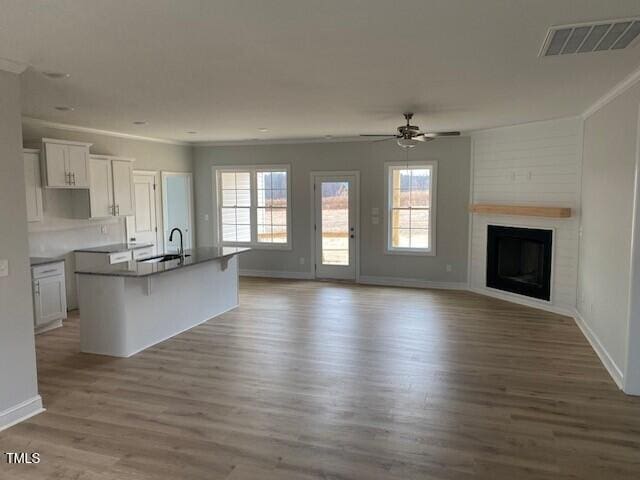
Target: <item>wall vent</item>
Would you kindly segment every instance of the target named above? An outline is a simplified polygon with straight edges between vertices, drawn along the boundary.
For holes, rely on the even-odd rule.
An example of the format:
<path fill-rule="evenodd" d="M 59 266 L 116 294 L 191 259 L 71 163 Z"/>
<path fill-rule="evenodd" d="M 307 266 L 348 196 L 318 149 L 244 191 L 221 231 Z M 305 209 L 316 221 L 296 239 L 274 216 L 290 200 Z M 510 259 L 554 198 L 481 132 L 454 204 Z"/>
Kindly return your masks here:
<path fill-rule="evenodd" d="M 568 54 L 595 52 L 609 50 L 620 50 L 629 46 L 640 36 L 640 17 L 624 19 L 550 27 L 540 52 L 539 56 L 552 56 Z"/>

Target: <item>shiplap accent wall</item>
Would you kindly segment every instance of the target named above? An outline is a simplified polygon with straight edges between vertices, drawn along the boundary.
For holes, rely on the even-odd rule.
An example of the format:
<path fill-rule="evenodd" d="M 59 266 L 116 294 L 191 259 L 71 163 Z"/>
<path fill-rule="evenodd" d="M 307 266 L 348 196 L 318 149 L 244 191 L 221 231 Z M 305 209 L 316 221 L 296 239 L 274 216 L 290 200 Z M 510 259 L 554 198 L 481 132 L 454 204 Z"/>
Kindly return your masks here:
<path fill-rule="evenodd" d="M 571 207 L 574 215 L 567 219 L 553 219 L 519 216 L 507 216 L 472 214 L 471 219 L 469 282 L 472 290 L 571 315 L 576 303 L 579 233 L 581 160 L 582 156 L 582 120 L 578 118 L 568 118 L 481 131 L 472 135 L 472 202 L 523 205 L 541 205 Z M 550 228 L 554 230 L 554 243 L 552 293 L 551 302 L 545 302 L 514 294 L 497 292 L 486 287 L 486 245 L 488 224 L 494 224 L 540 228 Z"/>

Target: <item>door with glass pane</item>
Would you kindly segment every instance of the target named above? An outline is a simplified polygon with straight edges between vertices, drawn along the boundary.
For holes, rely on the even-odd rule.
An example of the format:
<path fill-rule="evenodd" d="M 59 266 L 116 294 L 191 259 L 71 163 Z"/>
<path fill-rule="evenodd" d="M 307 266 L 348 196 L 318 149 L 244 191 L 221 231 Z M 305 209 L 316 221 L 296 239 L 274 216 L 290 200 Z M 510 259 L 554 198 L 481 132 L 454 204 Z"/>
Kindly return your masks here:
<path fill-rule="evenodd" d="M 357 191 L 356 175 L 315 175 L 314 180 L 315 242 L 315 274 L 317 278 L 350 279 L 356 279 L 356 250 L 357 234 L 356 230 L 357 218 L 356 214 Z"/>

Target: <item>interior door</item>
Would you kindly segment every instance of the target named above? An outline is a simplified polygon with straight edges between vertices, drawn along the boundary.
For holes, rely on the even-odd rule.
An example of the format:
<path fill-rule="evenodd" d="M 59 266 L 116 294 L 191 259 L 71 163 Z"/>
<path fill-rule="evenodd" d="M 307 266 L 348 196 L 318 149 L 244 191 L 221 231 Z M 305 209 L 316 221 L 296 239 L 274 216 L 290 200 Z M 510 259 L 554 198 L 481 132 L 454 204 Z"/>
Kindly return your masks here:
<path fill-rule="evenodd" d="M 180 239 L 179 235 L 174 235 L 173 241 L 169 241 L 170 232 L 174 228 L 179 228 L 183 234 L 184 250 L 192 249 L 192 188 L 191 190 L 192 179 L 191 174 L 185 173 L 163 173 L 163 184 L 162 195 L 163 199 L 164 233 L 165 251 L 175 251 L 179 249 L 180 243 Z"/>
<path fill-rule="evenodd" d="M 120 216 L 134 215 L 133 171 L 132 162 L 124 160 L 113 160 L 112 164 L 114 203 L 116 206 L 116 214 Z"/>
<path fill-rule="evenodd" d="M 155 174 L 137 173 L 133 175 L 135 205 L 133 223 L 133 237 L 137 243 L 153 243 L 157 250 L 157 218 L 155 192 Z"/>
<path fill-rule="evenodd" d="M 90 157 L 91 171 L 91 177 L 89 194 L 90 198 L 90 203 L 91 217 L 96 218 L 100 218 L 109 217 L 114 215 L 113 205 L 111 165 L 111 161 L 108 159 Z"/>
<path fill-rule="evenodd" d="M 355 280 L 356 276 L 356 230 L 357 220 L 356 213 L 357 191 L 357 184 L 355 175 L 315 175 L 314 180 L 315 245 L 315 277 L 320 278 Z"/>

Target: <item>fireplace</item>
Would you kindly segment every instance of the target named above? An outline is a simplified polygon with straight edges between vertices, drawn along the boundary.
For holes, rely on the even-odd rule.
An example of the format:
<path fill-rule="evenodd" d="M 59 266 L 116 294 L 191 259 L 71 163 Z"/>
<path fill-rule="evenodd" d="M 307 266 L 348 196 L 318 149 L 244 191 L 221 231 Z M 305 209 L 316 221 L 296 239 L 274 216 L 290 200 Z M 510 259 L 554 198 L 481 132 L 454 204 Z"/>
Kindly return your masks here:
<path fill-rule="evenodd" d="M 552 240 L 553 234 L 552 230 L 488 225 L 487 250 L 487 286 L 493 288 L 544 300 L 550 300 L 551 282 Z"/>

